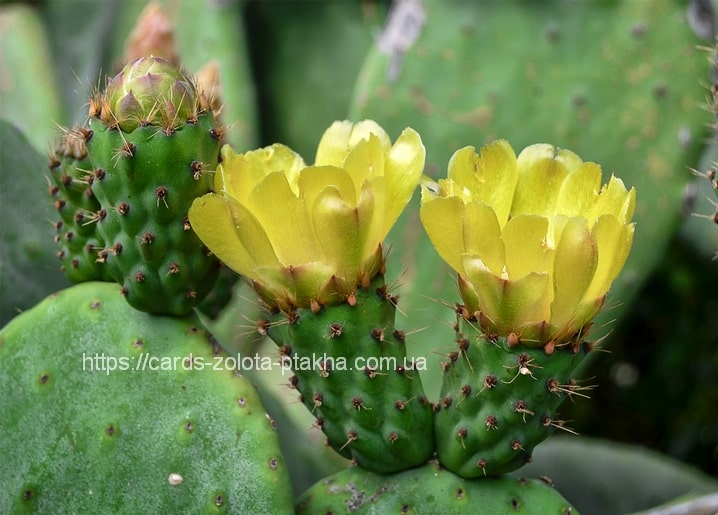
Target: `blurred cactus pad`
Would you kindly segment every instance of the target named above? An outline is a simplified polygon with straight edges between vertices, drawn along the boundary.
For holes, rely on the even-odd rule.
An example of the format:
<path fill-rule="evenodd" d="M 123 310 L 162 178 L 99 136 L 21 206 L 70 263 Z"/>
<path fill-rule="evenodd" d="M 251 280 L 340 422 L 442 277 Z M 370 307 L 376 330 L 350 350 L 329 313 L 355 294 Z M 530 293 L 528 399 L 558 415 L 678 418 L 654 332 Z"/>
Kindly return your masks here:
<path fill-rule="evenodd" d="M 640 512 L 685 497 L 718 492 L 718 266 L 716 216 L 718 58 L 716 56 L 714 0 L 0 0 L 0 513 L 192 512 L 192 513 L 581 513 L 584 514 Z M 496 374 L 503 390 L 526 384 L 551 402 L 549 426 L 568 430 L 525 448 L 515 466 L 479 471 L 439 466 L 437 438 L 452 442 L 454 455 L 466 451 L 462 426 L 443 422 L 447 402 L 478 420 L 470 429 L 488 431 L 480 383 L 464 390 L 475 371 L 468 359 L 454 370 L 441 370 L 460 356 L 462 331 L 488 347 L 508 340 L 487 338 L 468 318 L 456 325 L 460 297 L 456 273 L 440 259 L 419 221 L 419 189 L 383 243 L 387 298 L 409 360 L 420 358 L 425 366 L 406 376 L 423 387 L 422 404 L 434 423 L 408 425 L 423 445 L 407 466 L 368 470 L 352 452 L 398 419 L 395 392 L 374 391 L 366 399 L 345 392 L 356 389 L 363 376 L 332 385 L 331 395 L 348 408 L 329 421 L 341 429 L 328 445 L 321 426 L 330 407 L 315 391 L 324 379 L 304 371 L 297 381 L 280 365 L 292 347 L 321 352 L 331 339 L 305 321 L 319 320 L 322 327 L 356 327 L 351 303 L 341 310 L 310 305 L 302 319 L 272 312 L 271 321 L 251 286 L 196 239 L 185 212 L 195 196 L 213 190 L 220 146 L 228 143 L 237 154 L 281 142 L 313 162 L 318 140 L 334 120 L 375 120 L 393 141 L 408 126 L 419 134 L 426 151 L 426 180 L 446 177 L 450 155 L 468 145 L 478 149 L 499 139 L 521 149 L 540 142 L 574 152 L 636 190 L 634 245 L 597 318 L 580 335 L 591 350 L 570 375 L 560 376 L 572 393 L 556 398 L 545 388 L 552 358 L 542 347 L 525 374 L 511 360 L 499 363 Z M 172 62 L 207 114 L 194 124 L 195 103 L 179 110 L 188 126 L 158 128 L 144 123 L 158 115 L 154 103 L 139 105 L 130 98 L 142 93 L 123 89 L 124 106 L 140 124 L 120 130 L 100 115 L 113 98 L 99 95 L 128 62 L 149 53 Z M 147 222 L 161 236 L 192 239 L 197 260 L 180 260 L 160 248 L 151 258 L 143 255 L 139 236 Z M 126 295 L 140 276 L 158 284 L 178 279 L 167 274 L 170 260 L 202 277 L 167 294 Z M 163 197 L 156 192 L 177 180 L 170 168 L 181 158 L 192 193 L 184 192 L 171 221 L 158 223 Z M 352 353 L 382 352 L 394 320 L 366 317 L 364 339 Z M 497 414 L 539 422 L 513 396 L 495 396 Z M 156 157 L 128 167 L 120 150 L 131 145 Z M 172 364 L 164 370 L 132 372 L 128 368 L 151 356 Z M 270 360 L 271 366 L 237 368 L 229 358 L 238 354 Z M 228 365 L 224 371 L 198 370 L 185 366 L 188 356 Z M 455 376 L 454 391 L 471 391 L 467 403 L 442 391 L 442 376 Z M 122 187 L 93 183 L 94 172 L 116 173 Z M 68 149 L 66 134 L 82 135 L 87 155 Z M 367 419 L 364 442 L 343 426 Z M 115 250 L 112 269 L 94 258 L 101 248 Z M 127 182 L 127 170 L 150 170 L 146 183 Z M 102 356 L 128 366 L 108 374 Z M 139 217 L 124 231 L 128 204 Z M 106 224 L 84 222 L 104 208 Z M 153 267 L 138 275 L 140 254 Z M 382 447 L 371 449 L 378 457 L 395 459 Z M 406 402 L 419 403 L 419 395 L 406 390 Z M 189 133 L 202 129 L 203 144 Z M 208 258 L 205 274 L 195 263 Z"/>

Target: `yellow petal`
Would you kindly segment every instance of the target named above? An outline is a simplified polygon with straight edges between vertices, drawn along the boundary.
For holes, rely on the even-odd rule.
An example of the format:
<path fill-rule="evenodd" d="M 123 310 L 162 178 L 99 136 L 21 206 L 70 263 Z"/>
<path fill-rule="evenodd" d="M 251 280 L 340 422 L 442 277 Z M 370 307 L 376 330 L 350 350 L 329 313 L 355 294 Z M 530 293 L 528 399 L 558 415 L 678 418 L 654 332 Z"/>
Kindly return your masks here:
<path fill-rule="evenodd" d="M 222 191 L 235 198 L 242 203 L 246 202 L 252 189 L 270 173 L 282 171 L 286 174 L 293 191 L 297 193 L 296 182 L 299 172 L 305 165 L 301 157 L 289 147 L 279 144 L 270 146 L 247 152 L 243 154 L 236 154 L 227 145 L 223 149 L 223 160 L 218 169 L 215 180 L 215 191 Z"/>
<path fill-rule="evenodd" d="M 391 227 L 386 225 L 385 213 L 382 208 L 386 204 L 387 186 L 385 177 L 381 176 L 377 176 L 364 183 L 361 190 L 358 205 L 363 221 L 362 223 L 366 224 L 366 228 L 361 231 L 365 239 L 363 252 L 364 256 L 371 256 L 376 250 L 377 245 L 385 239 Z"/>
<path fill-rule="evenodd" d="M 520 332 L 521 327 L 530 322 L 538 322 L 548 319 L 549 314 L 548 307 L 542 301 L 548 288 L 548 273 L 531 273 L 516 281 L 510 281 L 496 276 L 484 268 L 480 261 L 470 256 L 464 255 L 463 264 L 468 280 L 472 283 L 477 295 L 481 312 L 490 319 L 501 333 Z"/>
<path fill-rule="evenodd" d="M 594 205 L 591 215 L 591 219 L 595 220 L 603 214 L 612 214 L 621 222 L 628 223 L 632 217 L 635 207 L 635 188 L 627 191 L 624 184 L 621 179 L 612 176 L 608 184 L 603 187 L 598 200 Z"/>
<path fill-rule="evenodd" d="M 333 166 L 311 166 L 301 170 L 298 182 L 300 192 L 307 206 L 312 206 L 317 198 L 325 188 L 330 187 L 335 188 L 339 193 L 343 200 L 351 205 L 356 205 L 357 199 L 357 191 L 351 178 L 348 173 L 344 169 Z"/>
<path fill-rule="evenodd" d="M 356 145 L 360 140 L 368 139 L 371 133 L 379 139 L 385 152 L 388 151 L 391 146 L 391 142 L 389 137 L 385 130 L 375 121 L 366 119 L 358 122 L 353 126 L 348 143 L 350 147 Z"/>
<path fill-rule="evenodd" d="M 532 272 L 548 272 L 553 252 L 545 243 L 548 226 L 548 219 L 540 216 L 520 214 L 508 221 L 502 232 L 502 239 L 505 250 L 505 261 L 509 279 L 516 280 Z"/>
<path fill-rule="evenodd" d="M 457 231 L 460 226 L 463 231 L 463 247 L 466 253 L 479 257 L 487 268 L 496 275 L 501 275 L 505 264 L 505 258 L 504 245 L 501 239 L 501 229 L 494 210 L 483 202 L 471 202 L 464 207 L 463 217 L 455 220 L 452 225 L 451 220 L 446 230 Z"/>
<path fill-rule="evenodd" d="M 331 166 L 342 167 L 346 156 L 349 138 L 353 127 L 351 122 L 346 120 L 342 121 L 335 121 L 323 134 L 318 145 L 315 157 L 315 165 L 320 166 L 329 165 Z"/>
<path fill-rule="evenodd" d="M 622 269 L 628 256 L 632 244 L 634 229 L 634 224 L 625 225 L 621 223 L 612 215 L 603 215 L 597 221 L 592 229 L 592 233 L 598 247 L 598 265 L 592 282 L 583 297 L 587 300 L 601 297 L 606 294 L 611 285 Z"/>
<path fill-rule="evenodd" d="M 354 183 L 355 190 L 360 191 L 364 182 L 376 176 L 384 176 L 384 152 L 381 141 L 373 134 L 369 134 L 366 139 L 360 140 L 349 151 L 344 162 L 343 167 L 348 173 Z M 356 198 L 352 200 L 356 203 Z"/>
<path fill-rule="evenodd" d="M 373 134 L 378 137 L 385 151 L 389 149 L 391 145 L 389 138 L 385 131 L 375 122 L 370 120 L 366 120 L 353 124 L 347 120 L 335 122 L 324 132 L 318 146 L 315 161 L 315 165 L 329 165 L 341 167 L 344 165 L 344 161 L 351 147 L 355 146 L 360 140 L 369 138 L 369 134 Z"/>
<path fill-rule="evenodd" d="M 218 194 L 207 194 L 199 198 L 195 199 L 189 211 L 190 224 L 195 232 L 205 245 L 224 263 L 239 274 L 256 279 L 255 269 L 259 266 L 277 264 L 277 259 L 273 252 L 271 244 L 263 230 L 254 217 L 232 199 L 224 198 Z"/>
<path fill-rule="evenodd" d="M 289 184 L 286 175 L 282 172 L 273 172 L 266 176 L 251 192 L 246 207 L 257 219 L 269 237 L 275 252 L 280 262 L 286 265 L 292 265 L 322 260 L 319 247 L 314 234 L 313 226 L 308 209 L 303 200 L 296 197 Z"/>
<path fill-rule="evenodd" d="M 425 160 L 425 148 L 418 133 L 410 128 L 404 130 L 386 155 L 386 159 L 384 167 L 384 174 L 386 181 L 386 190 L 384 216 L 384 223 L 389 229 L 393 226 L 412 197 L 422 176 Z"/>
<path fill-rule="evenodd" d="M 584 218 L 575 217 L 568 220 L 562 232 L 555 251 L 553 276 L 554 290 L 554 299 L 551 305 L 551 324 L 558 327 L 568 325 L 573 326 L 576 322 L 576 309 L 592 281 L 596 270 L 598 259 L 598 248 Z"/>
<path fill-rule="evenodd" d="M 235 153 L 232 147 L 228 145 L 224 145 L 221 150 L 221 161 L 217 168 L 214 178 L 214 189 L 217 193 L 221 193 L 234 198 L 241 202 L 245 201 L 248 193 L 255 183 L 250 170 L 246 171 L 249 166 L 244 155 Z M 260 180 L 261 176 L 255 179 Z"/>
<path fill-rule="evenodd" d="M 370 218 L 373 212 L 373 205 L 363 205 L 361 211 L 359 207 L 349 206 L 344 200 L 338 189 L 330 186 L 324 189 L 317 197 L 312 208 L 312 218 L 316 235 L 326 257 L 326 262 L 335 268 L 339 276 L 352 280 L 347 274 L 360 269 L 364 259 L 363 251 L 370 220 L 364 218 Z"/>
<path fill-rule="evenodd" d="M 473 147 L 465 147 L 455 152 L 450 159 L 448 167 L 448 177 L 455 182 L 470 191 L 470 198 L 475 201 L 483 201 L 492 206 L 502 227 L 506 222 L 510 211 L 517 180 L 516 156 L 510 145 L 505 140 L 498 140 L 483 147 L 479 156 Z"/>
<path fill-rule="evenodd" d="M 444 261 L 456 271 L 462 272 L 461 255 L 465 252 L 463 230 L 461 225 L 463 218 L 465 206 L 462 200 L 457 197 L 434 197 L 433 200 L 425 201 L 420 208 L 420 218 L 424 228 L 435 249 Z"/>
<path fill-rule="evenodd" d="M 570 217 L 581 216 L 588 218 L 597 200 L 601 184 L 601 168 L 597 164 L 590 162 L 586 162 L 572 173 L 568 175 L 561 186 L 557 202 L 556 213 Z M 589 219 L 589 227 L 594 222 Z"/>
<path fill-rule="evenodd" d="M 571 168 L 579 166 L 582 162 L 574 153 L 545 144 L 536 144 L 528 147 L 521 152 L 517 158 L 518 178 L 514 199 L 511 210 L 512 214 L 526 213 L 553 217 L 556 207 L 556 203 L 561 186 Z"/>

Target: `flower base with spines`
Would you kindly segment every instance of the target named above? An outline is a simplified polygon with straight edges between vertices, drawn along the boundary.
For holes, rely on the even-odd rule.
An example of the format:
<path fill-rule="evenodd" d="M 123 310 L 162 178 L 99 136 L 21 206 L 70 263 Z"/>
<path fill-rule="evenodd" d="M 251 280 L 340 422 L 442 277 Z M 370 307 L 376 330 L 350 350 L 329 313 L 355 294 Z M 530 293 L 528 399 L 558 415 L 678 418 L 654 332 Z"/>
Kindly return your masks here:
<path fill-rule="evenodd" d="M 290 386 L 299 390 L 301 400 L 316 418 L 316 424 L 327 436 L 329 445 L 340 454 L 366 469 L 379 473 L 394 473 L 425 463 L 434 453 L 433 409 L 424 393 L 419 373 L 406 353 L 405 334 L 394 327 L 396 297 L 389 295 L 382 275 L 376 277 L 367 289 L 357 289 L 352 298 L 342 304 L 322 307 L 296 309 L 289 313 L 278 312 L 271 314 L 265 329 L 279 347 L 283 359 L 290 360 L 296 375 L 290 379 Z"/>
<path fill-rule="evenodd" d="M 531 453 L 536 446 L 564 423 L 557 419 L 557 408 L 567 398 L 580 393 L 580 388 L 570 375 L 591 347 L 577 339 L 561 345 L 550 343 L 544 347 L 532 348 L 522 345 L 518 336 L 496 337 L 485 334 L 475 321 L 467 320 L 458 309 L 456 331 L 456 348 L 449 352 L 448 359 L 442 363 L 444 374 L 438 411 L 435 415 L 435 428 L 438 459 L 443 466 L 460 476 L 468 478 L 498 475 L 516 470 L 531 460 Z"/>
<path fill-rule="evenodd" d="M 122 285 L 128 301 L 137 309 L 154 313 L 177 314 L 187 313 L 207 295 L 216 280 L 219 264 L 194 233 L 187 218 L 188 209 L 193 200 L 211 190 L 213 177 L 209 171 L 216 167 L 220 145 L 212 112 L 202 112 L 195 120 L 186 122 L 176 129 L 166 132 L 155 126 L 141 126 L 128 133 L 109 127 L 95 117 L 89 122 L 92 130 L 87 143 L 89 156 L 94 168 L 92 190 L 103 207 L 97 214 L 97 229 L 106 245 L 98 257 L 105 262 L 113 278 Z"/>

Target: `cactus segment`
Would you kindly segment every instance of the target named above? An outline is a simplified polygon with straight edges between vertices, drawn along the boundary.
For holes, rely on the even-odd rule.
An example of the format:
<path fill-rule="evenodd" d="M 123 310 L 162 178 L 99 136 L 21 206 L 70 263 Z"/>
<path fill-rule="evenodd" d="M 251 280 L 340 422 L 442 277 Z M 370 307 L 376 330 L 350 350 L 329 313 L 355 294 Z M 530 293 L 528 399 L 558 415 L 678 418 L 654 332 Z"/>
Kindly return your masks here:
<path fill-rule="evenodd" d="M 532 513 L 546 515 L 578 515 L 577 511 L 554 489 L 548 481 L 505 476 L 476 480 L 469 480 L 458 477 L 434 462 L 430 462 L 424 466 L 390 476 L 380 476 L 357 467 L 344 470 L 316 483 L 297 500 L 296 509 L 297 515 L 323 513 L 406 513 L 430 515 L 463 515 L 467 513 L 483 515 L 492 515 L 500 513 Z"/>
<path fill-rule="evenodd" d="M 4 462 L 0 470 L 0 513 L 91 513 L 99 511 L 130 513 L 164 512 L 227 513 L 291 513 L 291 490 L 273 422 L 268 418 L 250 381 L 234 371 L 231 360 L 194 315 L 180 318 L 147 315 L 132 308 L 120 295 L 120 286 L 114 283 L 86 282 L 56 293 L 17 317 L 0 332 L 0 390 L 4 395 L 0 407 L 0 453 Z"/>
<path fill-rule="evenodd" d="M 524 346 L 516 334 L 505 337 L 485 336 L 474 322 L 468 322 L 459 313 L 456 334 L 456 349 L 448 354 L 448 360 L 441 363 L 444 373 L 440 399 L 435 417 L 437 455 L 441 464 L 458 475 L 469 478 L 498 475 L 514 471 L 530 461 L 533 448 L 551 434 L 555 428 L 564 428 L 563 422 L 557 418 L 556 410 L 565 399 L 575 395 L 585 397 L 584 391 L 591 388 L 579 384 L 569 376 L 589 350 L 590 345 L 581 343 L 578 338 L 561 346 L 550 343 L 539 349 Z"/>
<path fill-rule="evenodd" d="M 396 298 L 388 293 L 382 276 L 378 276 L 367 289 L 358 289 L 353 297 L 343 304 L 316 309 L 298 309 L 290 314 L 274 313 L 263 327 L 279 347 L 284 362 L 291 366 L 295 374 L 289 385 L 300 392 L 300 399 L 316 418 L 316 426 L 326 434 L 329 445 L 340 454 L 367 469 L 380 473 L 393 473 L 423 464 L 434 452 L 432 408 L 424 393 L 416 362 L 406 356 L 405 333 L 394 328 Z"/>
<path fill-rule="evenodd" d="M 87 144 L 95 175 L 92 190 L 103 206 L 98 214 L 97 229 L 105 243 L 105 248 L 100 252 L 99 259 L 104 260 L 114 279 L 124 286 L 128 300 L 135 308 L 154 313 L 185 314 L 207 295 L 216 280 L 219 267 L 218 262 L 206 249 L 192 230 L 186 214 L 192 200 L 211 189 L 211 174 L 207 172 L 216 166 L 218 143 L 211 135 L 214 125 L 211 113 L 203 113 L 194 124 L 189 123 L 169 135 L 151 126 L 141 127 L 128 134 L 110 129 L 96 120 L 91 121 L 92 135 Z"/>
<path fill-rule="evenodd" d="M 92 167 L 87 155 L 85 141 L 86 129 L 77 127 L 70 129 L 64 129 L 61 139 L 49 159 L 50 181 L 49 192 L 54 201 L 54 206 L 62 219 L 55 223 L 56 233 L 55 240 L 59 247 L 57 255 L 61 262 L 61 269 L 73 283 L 96 280 L 109 281 L 113 280 L 103 262 L 98 261 L 98 253 L 105 245 L 96 233 L 96 215 L 100 210 L 100 205 L 91 189 L 92 175 Z"/>
<path fill-rule="evenodd" d="M 192 229 L 187 216 L 188 209 L 194 199 L 210 191 L 212 187 L 212 172 L 217 166 L 221 134 L 211 111 L 203 109 L 201 95 L 192 89 L 193 81 L 162 58 L 146 58 L 131 63 L 111 81 L 103 95 L 90 101 L 90 130 L 86 131 L 87 152 L 93 168 L 92 191 L 102 207 L 96 214 L 97 231 L 106 246 L 98 254 L 98 259 L 105 263 L 112 277 L 121 284 L 128 301 L 135 308 L 152 313 L 181 315 L 187 313 L 207 295 L 217 278 L 220 263 L 203 245 Z"/>

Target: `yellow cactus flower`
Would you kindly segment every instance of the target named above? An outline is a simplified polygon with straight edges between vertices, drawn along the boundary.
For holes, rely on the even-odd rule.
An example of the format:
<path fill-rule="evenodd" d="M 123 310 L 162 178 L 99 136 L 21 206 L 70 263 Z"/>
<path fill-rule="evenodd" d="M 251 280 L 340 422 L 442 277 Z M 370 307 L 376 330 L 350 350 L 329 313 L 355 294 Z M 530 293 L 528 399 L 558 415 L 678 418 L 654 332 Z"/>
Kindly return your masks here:
<path fill-rule="evenodd" d="M 427 233 L 441 257 L 458 273 L 461 296 L 470 316 L 475 316 L 485 333 L 501 336 L 515 335 L 527 346 L 541 346 L 569 341 L 584 331 L 603 305 L 607 291 L 623 267 L 633 241 L 634 225 L 631 221 L 635 205 L 635 189 L 628 191 L 621 180 L 613 176 L 601 187 L 601 167 L 595 163 L 582 161 L 575 153 L 546 144 L 530 145 L 517 156 L 507 141 L 497 141 L 484 147 L 478 155 L 473 147 L 460 148 L 449 160 L 447 179 L 422 184 L 421 219 Z"/>
<path fill-rule="evenodd" d="M 277 144 L 237 155 L 229 146 L 223 146 L 221 163 L 215 175 L 215 192 L 195 200 L 189 212 L 190 223 L 200 238 L 215 255 L 232 269 L 253 281 L 257 290 L 266 302 L 283 310 L 343 302 L 350 298 L 358 285 L 365 285 L 384 268 L 382 242 L 410 199 L 421 178 L 425 157 L 425 150 L 419 135 L 410 128 L 405 129 L 393 145 L 388 135 L 376 122 L 366 120 L 355 124 L 345 121 L 334 122 L 323 134 L 317 149 L 314 166 L 307 166 L 301 157 L 287 146 Z"/>

